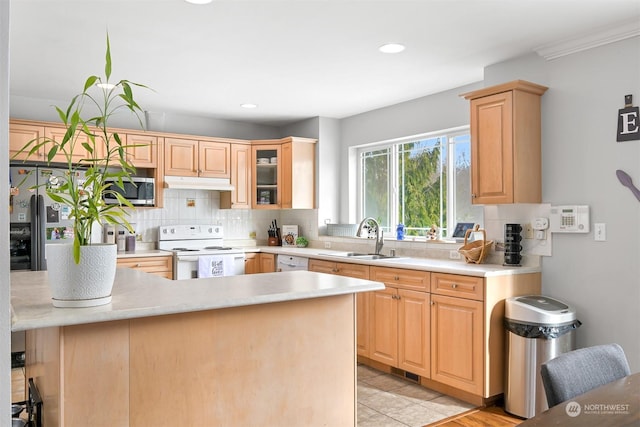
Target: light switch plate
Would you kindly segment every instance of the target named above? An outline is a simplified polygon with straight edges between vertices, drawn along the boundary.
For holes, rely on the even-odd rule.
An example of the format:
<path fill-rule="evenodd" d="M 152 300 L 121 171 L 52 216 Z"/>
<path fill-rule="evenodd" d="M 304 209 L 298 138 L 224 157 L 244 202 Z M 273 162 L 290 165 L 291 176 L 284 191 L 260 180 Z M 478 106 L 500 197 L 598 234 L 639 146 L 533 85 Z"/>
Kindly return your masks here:
<path fill-rule="evenodd" d="M 595 223 L 594 226 L 594 237 L 595 241 L 606 241 L 606 224 L 604 223 Z"/>

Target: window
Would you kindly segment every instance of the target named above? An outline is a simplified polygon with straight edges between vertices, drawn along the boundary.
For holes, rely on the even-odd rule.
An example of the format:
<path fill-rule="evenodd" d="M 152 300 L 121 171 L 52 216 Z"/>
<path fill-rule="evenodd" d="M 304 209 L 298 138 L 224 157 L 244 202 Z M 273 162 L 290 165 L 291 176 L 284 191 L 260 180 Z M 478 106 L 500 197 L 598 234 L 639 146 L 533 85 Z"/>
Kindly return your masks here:
<path fill-rule="evenodd" d="M 359 206 L 359 217 L 375 217 L 387 233 L 394 233 L 397 223 L 403 223 L 406 228 L 405 234 L 409 236 L 425 236 L 427 230 L 434 224 L 440 229 L 443 237 L 448 236 L 458 222 L 482 222 L 483 207 L 471 205 L 470 182 L 470 138 L 469 129 L 465 128 L 428 134 L 406 139 L 366 146 L 359 149 L 359 184 L 361 198 Z"/>

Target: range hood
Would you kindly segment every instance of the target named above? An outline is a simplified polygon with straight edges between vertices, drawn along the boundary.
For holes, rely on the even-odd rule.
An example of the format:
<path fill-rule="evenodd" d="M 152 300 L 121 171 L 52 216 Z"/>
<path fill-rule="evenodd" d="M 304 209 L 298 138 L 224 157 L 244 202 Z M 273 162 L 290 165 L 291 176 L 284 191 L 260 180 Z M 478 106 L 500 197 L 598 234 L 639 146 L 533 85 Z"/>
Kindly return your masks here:
<path fill-rule="evenodd" d="M 230 191 L 236 189 L 230 183 L 230 179 L 218 178 L 188 177 L 168 176 L 164 176 L 164 187 L 174 189 L 196 189 L 205 190 L 226 191 Z"/>

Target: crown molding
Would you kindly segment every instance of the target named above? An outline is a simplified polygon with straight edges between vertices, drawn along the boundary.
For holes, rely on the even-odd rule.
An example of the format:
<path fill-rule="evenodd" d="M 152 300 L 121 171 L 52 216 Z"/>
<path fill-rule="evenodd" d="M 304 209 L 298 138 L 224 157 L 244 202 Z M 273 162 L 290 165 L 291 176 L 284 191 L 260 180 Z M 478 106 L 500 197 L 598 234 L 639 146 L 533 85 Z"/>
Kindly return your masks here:
<path fill-rule="evenodd" d="M 547 60 L 552 60 L 575 53 L 633 37 L 640 36 L 640 20 L 634 19 L 628 21 L 624 21 L 615 25 L 601 28 L 587 35 L 566 39 L 565 40 L 544 45 L 534 49 L 537 54 L 543 57 Z"/>

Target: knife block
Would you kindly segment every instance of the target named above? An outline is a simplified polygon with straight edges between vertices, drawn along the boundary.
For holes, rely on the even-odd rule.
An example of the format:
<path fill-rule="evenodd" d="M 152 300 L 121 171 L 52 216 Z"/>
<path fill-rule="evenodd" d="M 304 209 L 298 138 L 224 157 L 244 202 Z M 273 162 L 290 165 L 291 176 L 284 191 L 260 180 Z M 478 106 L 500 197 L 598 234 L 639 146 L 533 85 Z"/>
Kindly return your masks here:
<path fill-rule="evenodd" d="M 276 237 L 268 237 L 268 241 L 267 245 L 270 246 L 279 246 L 281 245 L 280 241 L 281 240 Z"/>

